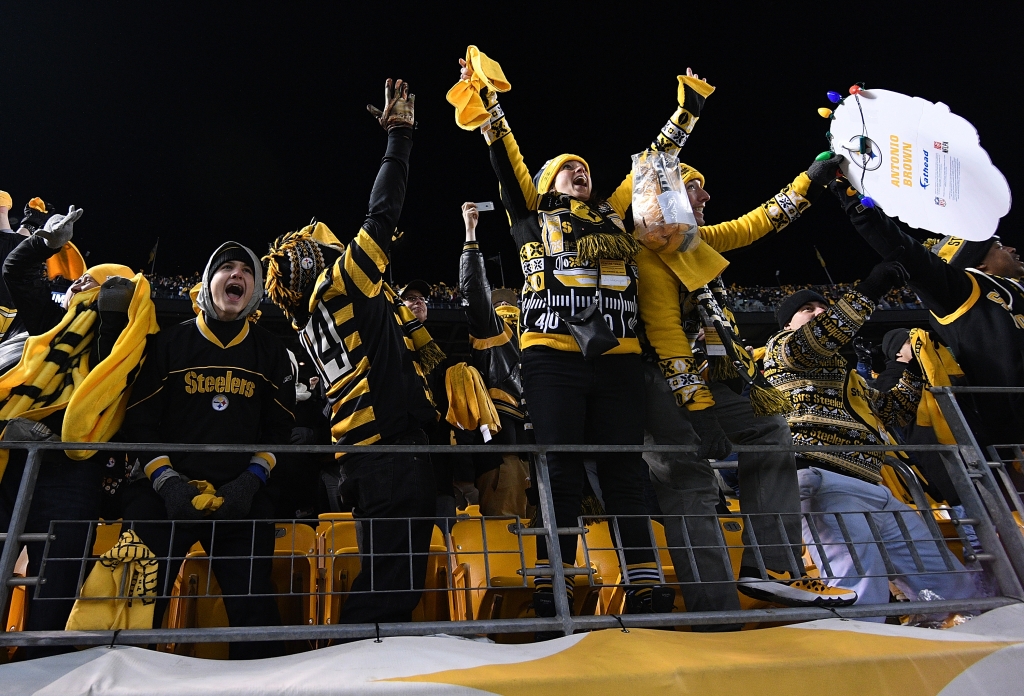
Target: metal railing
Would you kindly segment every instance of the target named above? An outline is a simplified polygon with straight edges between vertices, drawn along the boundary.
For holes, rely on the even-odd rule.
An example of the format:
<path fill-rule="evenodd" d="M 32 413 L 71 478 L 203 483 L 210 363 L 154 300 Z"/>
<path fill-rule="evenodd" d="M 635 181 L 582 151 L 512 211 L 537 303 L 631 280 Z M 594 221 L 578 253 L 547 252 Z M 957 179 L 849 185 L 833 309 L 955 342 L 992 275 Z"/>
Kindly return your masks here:
<path fill-rule="evenodd" d="M 695 446 L 572 446 L 518 445 L 515 450 L 534 456 L 541 522 L 531 528 L 519 517 L 487 518 L 464 515 L 435 529 L 431 545 L 401 556 L 408 564 L 412 585 L 418 563 L 429 566 L 416 622 L 338 624 L 344 602 L 352 596 L 351 580 L 384 556 L 366 545 L 373 526 L 398 522 L 406 525 L 411 543 L 414 523 L 430 519 L 374 520 L 324 519 L 312 528 L 306 520 L 212 521 L 208 522 L 144 521 L 174 529 L 186 524 L 209 525 L 212 536 L 218 525 L 273 525 L 283 540 L 272 553 L 242 555 L 235 559 L 274 564 L 288 586 L 265 591 L 250 583 L 242 595 L 217 590 L 211 566 L 232 557 L 197 552 L 183 558 L 169 552 L 161 557 L 169 566 L 155 598 L 179 605 L 216 600 L 272 597 L 279 603 L 290 602 L 301 623 L 272 626 L 195 626 L 179 620 L 170 628 L 111 631 L 11 631 L 0 634 L 0 645 L 198 644 L 243 641 L 324 641 L 439 633 L 492 636 L 514 641 L 517 634 L 614 628 L 791 622 L 833 617 L 856 618 L 959 612 L 974 613 L 1024 600 L 1024 541 L 1009 505 L 1024 513 L 1020 496 L 1006 472 L 1006 458 L 989 463 L 968 430 L 951 388 L 933 390 L 959 444 L 849 447 L 734 446 L 734 452 L 783 451 L 872 451 L 939 452 L 966 513 L 962 516 L 947 508 L 936 514 L 912 471 L 895 464 L 918 509 L 865 514 L 862 510 L 834 513 L 839 528 L 858 517 L 871 529 L 871 540 L 823 541 L 815 532 L 813 513 L 801 513 L 807 548 L 822 579 L 889 578 L 895 575 L 984 578 L 995 586 L 990 596 L 837 607 L 781 607 L 748 601 L 740 611 L 678 611 L 655 614 L 623 614 L 625 554 L 632 549 L 622 544 L 617 529 L 628 521 L 646 525 L 661 583 L 681 590 L 704 582 L 696 556 L 712 550 L 735 569 L 741 550 L 749 547 L 764 578 L 763 553 L 773 546 L 754 537 L 755 517 L 767 517 L 784 529 L 783 514 L 755 516 L 738 510 L 715 517 L 722 536 L 715 546 L 667 543 L 662 522 L 679 523 L 684 534 L 701 516 L 635 517 L 621 516 L 581 517 L 576 527 L 557 528 L 547 466 L 547 453 L 695 452 Z M 53 521 L 48 533 L 24 533 L 43 451 L 60 449 L 127 450 L 138 452 L 252 452 L 252 446 L 219 445 L 11 443 L 5 446 L 29 451 L 0 559 L 0 608 L 6 607 L 11 591 L 19 586 L 39 597 L 49 568 L 75 562 L 79 591 L 93 561 L 96 521 Z M 334 452 L 492 453 L 495 448 L 486 446 L 274 446 L 279 455 Z M 50 556 L 50 542 L 73 524 L 88 525 L 85 548 L 76 556 Z M 555 617 L 529 616 L 535 578 L 551 577 L 556 609 Z M 45 543 L 40 576 L 15 577 L 14 570 L 23 543 Z M 576 559 L 562 559 L 558 540 L 561 535 L 581 535 Z M 882 555 L 884 572 L 868 572 L 858 558 L 872 547 Z M 549 567 L 536 567 L 536 538 L 546 539 Z M 856 574 L 837 575 L 832 567 L 838 557 L 851 558 Z M 900 529 L 898 539 L 884 540 L 878 528 L 888 518 Z M 910 559 L 911 568 L 897 569 L 890 557 L 899 546 Z M 928 534 L 916 535 L 910 531 L 909 515 L 921 518 Z M 372 577 L 370 593 L 404 592 L 407 588 L 384 588 Z M 572 608 L 564 588 L 567 577 L 575 583 Z M 674 566 L 681 558 L 691 579 L 681 579 Z M 934 553 L 943 566 L 937 570 L 925 562 Z M 1020 446 L 1002 453 L 1020 462 Z M 144 522 L 122 521 L 120 532 Z M 964 530 L 969 525 L 976 535 L 975 546 Z M 715 468 L 728 468 L 736 463 L 716 462 Z"/>

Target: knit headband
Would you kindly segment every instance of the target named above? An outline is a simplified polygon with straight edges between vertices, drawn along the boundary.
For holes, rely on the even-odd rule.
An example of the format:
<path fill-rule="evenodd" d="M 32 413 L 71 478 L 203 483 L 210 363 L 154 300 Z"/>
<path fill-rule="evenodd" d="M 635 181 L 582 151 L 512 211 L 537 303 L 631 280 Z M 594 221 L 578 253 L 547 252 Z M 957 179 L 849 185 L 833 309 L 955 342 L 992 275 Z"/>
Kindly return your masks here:
<path fill-rule="evenodd" d="M 266 273 L 266 292 L 269 299 L 289 314 L 295 315 L 295 310 L 301 308 L 317 278 L 327 265 L 320 244 L 313 239 L 311 227 L 302 230 L 288 233 L 276 239 L 267 254 L 261 259 L 267 264 Z"/>

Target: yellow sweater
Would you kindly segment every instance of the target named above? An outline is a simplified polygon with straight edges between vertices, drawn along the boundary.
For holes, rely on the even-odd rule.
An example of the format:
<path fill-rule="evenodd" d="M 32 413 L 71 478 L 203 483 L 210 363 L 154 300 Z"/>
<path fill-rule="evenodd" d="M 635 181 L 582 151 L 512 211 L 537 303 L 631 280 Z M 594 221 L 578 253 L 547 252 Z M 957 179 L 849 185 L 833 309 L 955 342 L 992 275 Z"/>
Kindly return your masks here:
<path fill-rule="evenodd" d="M 701 376 L 692 353 L 691 345 L 683 329 L 684 301 L 687 293 L 697 289 L 719 275 L 729 263 L 717 253 L 744 247 L 773 231 L 780 231 L 811 205 L 805 197 L 812 181 L 802 172 L 793 182 L 765 203 L 737 219 L 700 228 L 701 244 L 690 252 L 659 254 L 644 248 L 636 258 L 642 282 L 639 287 L 639 312 L 645 327 L 647 341 L 658 355 L 659 365 L 675 396 L 678 404 L 692 410 L 702 410 L 714 404 L 711 393 Z"/>

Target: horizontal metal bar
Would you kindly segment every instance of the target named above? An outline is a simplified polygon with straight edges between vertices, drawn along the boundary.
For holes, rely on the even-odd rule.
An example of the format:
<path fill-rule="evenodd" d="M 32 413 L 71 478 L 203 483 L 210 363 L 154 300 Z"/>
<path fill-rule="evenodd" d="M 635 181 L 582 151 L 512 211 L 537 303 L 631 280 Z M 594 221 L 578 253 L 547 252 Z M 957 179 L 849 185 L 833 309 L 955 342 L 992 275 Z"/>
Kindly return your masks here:
<path fill-rule="evenodd" d="M 6 584 L 8 587 L 27 586 L 34 586 L 46 583 L 44 578 L 41 582 L 39 577 L 34 576 L 30 577 L 25 577 L 15 576 L 7 579 Z"/>
<path fill-rule="evenodd" d="M 23 543 L 44 542 L 54 540 L 56 536 L 46 533 L 24 533 L 18 536 L 18 542 Z M 0 543 L 6 542 L 8 534 L 5 532 L 0 533 Z"/>
<path fill-rule="evenodd" d="M 552 577 L 555 571 L 549 567 L 538 567 L 536 568 L 517 569 L 517 574 L 534 577 Z M 591 568 L 569 567 L 563 567 L 563 574 L 567 576 L 588 575 L 594 575 L 597 571 Z M 469 588 L 473 590 L 478 588 Z"/>
<path fill-rule="evenodd" d="M 967 525 L 975 525 L 979 524 L 979 520 L 975 518 L 951 518 L 951 522 L 954 526 Z"/>
<path fill-rule="evenodd" d="M 589 530 L 585 527 L 557 527 L 557 533 L 561 535 L 572 535 L 587 534 Z M 535 528 L 522 527 L 517 531 L 521 535 L 543 536 L 547 534 L 547 530 L 541 527 Z"/>
<path fill-rule="evenodd" d="M 1010 393 L 1024 393 L 1024 387 L 994 386 L 951 386 L 947 387 L 929 387 L 928 390 L 935 393 L 947 391 L 951 393 L 968 393 L 987 394 Z"/>
<path fill-rule="evenodd" d="M 562 624 L 559 618 L 524 618 L 520 619 L 450 622 L 422 622 L 367 624 L 305 625 L 262 627 L 236 627 L 102 631 L 29 631 L 0 633 L 0 646 L 25 645 L 134 645 L 158 643 L 194 643 L 295 640 L 336 640 L 369 638 L 380 637 L 448 635 L 473 635 L 561 630 Z M 590 630 L 606 628 L 651 628 L 662 626 L 768 622 L 793 622 L 832 618 L 862 618 L 911 614 L 936 614 L 954 612 L 979 612 L 1019 602 L 1003 596 L 970 600 L 942 600 L 930 602 L 900 602 L 881 605 L 858 605 L 833 609 L 811 608 L 778 608 L 717 612 L 690 612 L 612 616 L 571 617 L 575 630 Z"/>
<path fill-rule="evenodd" d="M 588 453 L 697 452 L 696 445 L 598 445 L 576 444 L 547 445 L 543 444 L 489 445 L 285 445 L 265 443 L 237 444 L 128 443 L 64 442 L 43 441 L 39 442 L 24 442 L 4 441 L 4 449 L 27 450 L 98 450 L 166 453 L 179 452 L 250 453 L 259 448 L 268 449 L 281 454 L 353 453 L 365 454 L 413 452 L 420 453 L 493 453 L 496 449 L 539 454 L 551 452 Z M 960 446 L 935 444 L 923 445 L 841 445 L 817 446 L 782 444 L 758 445 L 736 445 L 731 446 L 733 452 L 877 452 L 900 451 L 911 452 L 958 451 Z"/>

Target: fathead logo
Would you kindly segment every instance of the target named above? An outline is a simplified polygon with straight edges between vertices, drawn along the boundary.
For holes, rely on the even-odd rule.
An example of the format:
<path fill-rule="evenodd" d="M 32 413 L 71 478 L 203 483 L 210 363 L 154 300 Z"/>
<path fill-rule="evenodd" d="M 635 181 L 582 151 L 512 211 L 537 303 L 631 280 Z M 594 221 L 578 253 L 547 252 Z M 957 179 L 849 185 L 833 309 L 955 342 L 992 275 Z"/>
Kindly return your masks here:
<path fill-rule="evenodd" d="M 929 172 L 929 153 L 925 148 L 923 151 L 923 162 L 922 173 L 919 182 L 922 188 L 927 188 L 929 185 L 929 180 L 928 176 Z"/>

